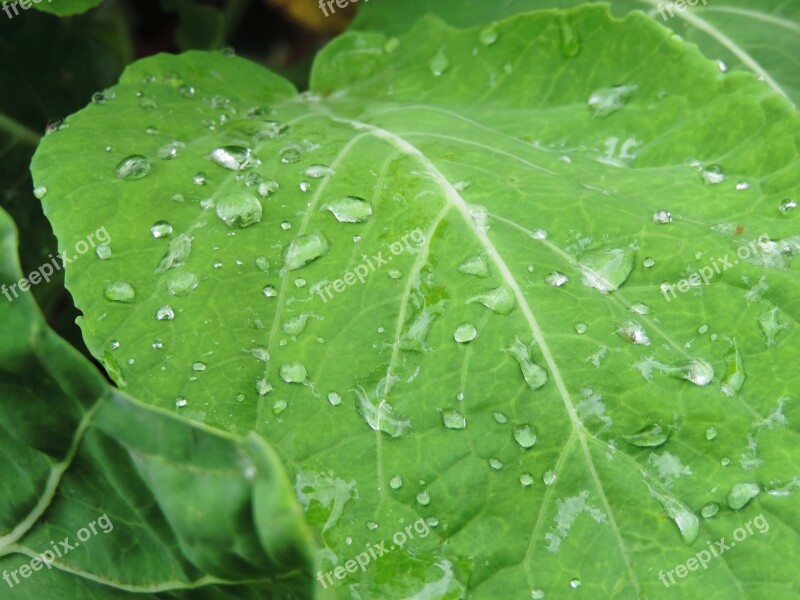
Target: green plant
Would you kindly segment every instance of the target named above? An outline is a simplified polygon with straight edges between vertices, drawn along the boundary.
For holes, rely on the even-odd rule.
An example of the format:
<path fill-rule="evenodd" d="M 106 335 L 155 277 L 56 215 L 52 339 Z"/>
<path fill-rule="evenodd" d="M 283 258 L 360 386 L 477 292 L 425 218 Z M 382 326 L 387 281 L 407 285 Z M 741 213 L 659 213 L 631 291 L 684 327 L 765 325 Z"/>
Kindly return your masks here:
<path fill-rule="evenodd" d="M 0 569 L 16 570 L 38 549 L 105 514 L 119 527 L 10 591 L 32 597 L 152 597 L 489 598 L 793 597 L 798 507 L 797 397 L 792 365 L 797 353 L 797 213 L 799 119 L 792 102 L 798 81 L 776 58 L 758 61 L 769 80 L 760 82 L 742 51 L 726 73 L 714 59 L 640 11 L 614 18 L 605 5 L 567 3 L 529 13 L 530 4 L 436 3 L 437 16 L 422 16 L 429 4 L 373 0 L 315 59 L 307 91 L 231 51 L 160 54 L 129 64 L 118 81 L 40 140 L 31 166 L 33 186 L 62 249 L 74 257 L 65 270 L 86 346 L 117 386 L 113 389 L 44 325 L 29 294 L 0 304 L 0 379 L 7 474 L 26 490 L 7 495 Z M 3 218 L 2 290 L 20 289 L 12 225 Z M 763 3 L 764 24 L 797 33 L 794 9 Z"/>

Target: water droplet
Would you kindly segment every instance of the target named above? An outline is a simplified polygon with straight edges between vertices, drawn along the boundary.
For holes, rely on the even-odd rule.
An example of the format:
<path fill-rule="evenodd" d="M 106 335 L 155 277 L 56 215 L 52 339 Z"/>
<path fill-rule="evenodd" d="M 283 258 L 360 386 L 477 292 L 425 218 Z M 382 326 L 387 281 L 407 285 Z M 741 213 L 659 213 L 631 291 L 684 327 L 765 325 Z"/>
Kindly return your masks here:
<path fill-rule="evenodd" d="M 442 418 L 444 426 L 449 429 L 455 429 L 462 430 L 466 428 L 466 419 L 463 414 L 452 408 L 447 408 L 442 411 Z"/>
<path fill-rule="evenodd" d="M 727 503 L 730 509 L 736 511 L 740 510 L 746 506 L 751 501 L 760 494 L 761 488 L 759 484 L 752 482 L 746 482 L 733 485 L 727 496 Z"/>
<path fill-rule="evenodd" d="M 651 489 L 651 494 L 660 502 L 664 509 L 666 516 L 675 522 L 683 540 L 687 544 L 693 543 L 696 539 L 699 533 L 699 518 L 692 512 L 690 508 L 678 500 Z"/>
<path fill-rule="evenodd" d="M 272 384 L 265 378 L 259 378 L 256 382 L 256 390 L 258 394 L 262 397 L 268 395 L 273 389 Z"/>
<path fill-rule="evenodd" d="M 518 338 L 515 338 L 510 347 L 503 350 L 511 353 L 518 363 L 520 367 L 523 377 L 531 390 L 537 390 L 543 386 L 547 381 L 548 377 L 547 373 L 543 368 L 536 364 L 531 360 L 529 348 Z"/>
<path fill-rule="evenodd" d="M 284 268 L 290 270 L 295 270 L 301 268 L 325 255 L 330 248 L 330 244 L 327 238 L 319 231 L 299 236 L 288 245 L 284 252 Z"/>
<path fill-rule="evenodd" d="M 307 379 L 307 372 L 306 368 L 302 363 L 296 362 L 284 363 L 280 368 L 280 377 L 287 383 L 304 383 Z"/>
<path fill-rule="evenodd" d="M 257 192 L 262 198 L 266 198 L 276 192 L 280 189 L 280 185 L 276 181 L 272 180 L 267 180 L 260 182 L 257 186 Z"/>
<path fill-rule="evenodd" d="M 353 196 L 345 196 L 323 205 L 321 209 L 330 211 L 339 223 L 361 223 L 366 221 L 372 216 L 372 207 L 368 202 L 361 198 Z"/>
<path fill-rule="evenodd" d="M 197 185 L 205 185 L 207 182 L 207 177 L 205 173 L 206 172 L 200 172 L 196 173 L 193 177 L 193 183 Z"/>
<path fill-rule="evenodd" d="M 508 423 L 508 419 L 506 415 L 504 413 L 500 412 L 493 412 L 493 417 L 496 422 L 500 424 L 504 424 Z"/>
<path fill-rule="evenodd" d="M 373 521 L 368 521 L 366 524 L 367 529 L 372 530 L 376 530 L 379 526 L 379 524 Z"/>
<path fill-rule="evenodd" d="M 528 424 L 523 424 L 514 428 L 513 435 L 514 438 L 521 448 L 525 449 L 529 449 L 533 447 L 537 440 L 537 435 L 534 428 Z"/>
<path fill-rule="evenodd" d="M 579 261 L 583 277 L 583 284 L 596 289 L 602 293 L 607 293 L 619 289 L 629 277 L 633 269 L 636 254 L 631 249 L 599 249 L 588 252 L 581 257 Z"/>
<path fill-rule="evenodd" d="M 443 47 L 429 60 L 429 68 L 434 76 L 440 76 L 449 70 L 450 66 L 450 62 L 444 51 Z"/>
<path fill-rule="evenodd" d="M 402 479 L 399 475 L 395 475 L 397 476 L 392 477 L 389 482 L 389 485 L 392 490 L 398 490 L 402 487 L 403 483 Z"/>
<path fill-rule="evenodd" d="M 306 181 L 302 181 L 301 183 L 300 181 L 299 187 L 300 191 L 305 192 L 303 193 L 310 191 L 311 189 L 311 185 L 310 183 Z"/>
<path fill-rule="evenodd" d="M 342 401 L 341 395 L 336 392 L 330 392 L 327 396 L 329 403 L 333 406 L 337 406 L 341 405 Z"/>
<path fill-rule="evenodd" d="M 700 511 L 701 516 L 705 519 L 709 519 L 714 517 L 719 512 L 720 506 L 716 503 L 712 502 L 703 506 Z"/>
<path fill-rule="evenodd" d="M 721 389 L 727 396 L 732 397 L 736 395 L 742 387 L 746 378 L 742 356 L 739 351 L 738 344 L 735 340 L 731 340 L 731 346 L 726 355 L 726 369 L 721 384 Z"/>
<path fill-rule="evenodd" d="M 112 340 L 109 345 L 109 346 L 111 350 L 115 350 L 119 348 L 120 346 L 120 342 L 116 340 Z"/>
<path fill-rule="evenodd" d="M 402 272 L 396 269 L 390 269 L 387 273 L 390 278 L 394 280 L 397 280 L 401 278 L 403 274 Z"/>
<path fill-rule="evenodd" d="M 726 177 L 723 168 L 717 164 L 713 164 L 704 168 L 701 173 L 703 181 L 707 185 L 712 185 L 722 183 Z"/>
<path fill-rule="evenodd" d="M 192 364 L 192 370 L 197 371 L 205 371 L 207 367 L 206 363 L 205 363 L 201 361 L 197 361 Z"/>
<path fill-rule="evenodd" d="M 792 199 L 786 199 L 780 204 L 779 209 L 782 213 L 787 213 L 793 210 L 797 207 L 797 202 Z"/>
<path fill-rule="evenodd" d="M 764 336 L 767 348 L 776 346 L 776 337 L 781 330 L 788 328 L 788 323 L 780 323 L 778 319 L 779 311 L 778 307 L 774 306 L 762 314 L 758 317 L 758 324 Z"/>
<path fill-rule="evenodd" d="M 428 506 L 431 501 L 429 492 L 426 489 L 416 495 L 416 499 L 419 504 L 423 506 Z"/>
<path fill-rule="evenodd" d="M 623 438 L 630 444 L 637 447 L 650 448 L 658 447 L 666 443 L 670 434 L 670 430 L 656 423 L 643 428 L 635 434 L 627 435 L 623 435 Z"/>
<path fill-rule="evenodd" d="M 579 579 L 575 578 L 570 581 L 570 586 L 572 589 L 576 589 L 580 587 L 581 583 Z"/>
<path fill-rule="evenodd" d="M 501 286 L 475 296 L 467 300 L 467 303 L 480 303 L 497 314 L 506 315 L 510 313 L 516 306 L 516 299 L 512 290 L 506 286 Z"/>
<path fill-rule="evenodd" d="M 705 439 L 709 441 L 710 441 L 714 440 L 717 436 L 717 431 L 715 427 L 711 426 L 706 429 L 705 434 Z"/>
<path fill-rule="evenodd" d="M 634 84 L 629 84 L 603 88 L 599 89 L 592 93 L 588 100 L 588 106 L 593 117 L 600 118 L 605 118 L 622 109 L 637 89 L 638 86 Z"/>
<path fill-rule="evenodd" d="M 278 400 L 273 404 L 272 411 L 277 417 L 281 414 L 287 409 L 288 403 L 284 400 Z"/>
<path fill-rule="evenodd" d="M 242 171 L 253 165 L 252 150 L 241 146 L 233 145 L 228 145 L 222 147 L 216 148 L 211 154 L 209 158 L 218 165 L 224 168 L 235 171 Z"/>
<path fill-rule="evenodd" d="M 493 45 L 498 39 L 498 34 L 496 29 L 496 25 L 492 24 L 483 29 L 479 34 L 479 38 L 481 43 L 487 46 Z"/>
<path fill-rule="evenodd" d="M 557 475 L 553 469 L 548 469 L 543 475 L 543 481 L 544 485 L 549 486 L 553 484 L 557 480 Z"/>
<path fill-rule="evenodd" d="M 638 323 L 631 321 L 626 321 L 616 330 L 619 336 L 633 344 L 646 346 L 650 345 L 650 339 L 642 327 Z"/>
<path fill-rule="evenodd" d="M 156 320 L 161 321 L 171 321 L 174 319 L 175 315 L 174 311 L 171 306 L 165 305 L 158 309 L 155 316 Z"/>
<path fill-rule="evenodd" d="M 316 179 L 325 177 L 334 174 L 333 170 L 329 167 L 324 165 L 318 164 L 314 164 L 307 167 L 303 172 L 305 176 Z"/>
<path fill-rule="evenodd" d="M 520 475 L 519 478 L 520 483 L 525 487 L 531 487 L 534 483 L 534 478 L 532 474 L 525 472 Z"/>
<path fill-rule="evenodd" d="M 183 143 L 178 141 L 174 141 L 166 144 L 162 146 L 157 150 L 156 154 L 159 159 L 164 160 L 172 160 L 176 158 L 180 150 L 186 146 Z"/>
<path fill-rule="evenodd" d="M 669 211 L 663 210 L 657 210 L 653 215 L 652 219 L 654 223 L 659 224 L 667 224 L 672 222 L 672 215 Z"/>
<path fill-rule="evenodd" d="M 156 273 L 163 273 L 170 269 L 177 268 L 184 265 L 187 261 L 191 253 L 192 239 L 188 234 L 181 234 L 174 239 L 170 241 L 168 249 L 160 262 L 159 266 L 156 270 Z"/>
<path fill-rule="evenodd" d="M 698 334 L 703 335 L 709 331 L 709 327 L 707 324 L 703 324 L 697 329 Z"/>
<path fill-rule="evenodd" d="M 750 185 L 747 181 L 742 181 L 738 183 L 737 183 L 735 187 L 736 190 L 740 191 L 749 189 Z"/>
<path fill-rule="evenodd" d="M 255 260 L 255 264 L 258 269 L 263 272 L 268 274 L 270 271 L 270 264 L 268 259 L 264 256 L 258 256 Z"/>
<path fill-rule="evenodd" d="M 262 221 L 263 209 L 259 200 L 253 195 L 245 191 L 239 191 L 228 194 L 216 202 L 216 214 L 228 227 L 245 228 Z"/>
<path fill-rule="evenodd" d="M 178 397 L 175 402 L 176 407 L 181 408 L 186 406 L 188 402 L 187 403 L 187 399 L 182 397 Z"/>
<path fill-rule="evenodd" d="M 185 271 L 171 271 L 167 278 L 166 284 L 167 294 L 175 296 L 186 296 L 193 292 L 199 285 L 199 281 L 196 275 L 191 272 Z"/>
<path fill-rule="evenodd" d="M 97 246 L 95 250 L 97 257 L 101 260 L 107 260 L 111 258 L 112 252 L 111 248 L 109 244 L 102 244 Z"/>
<path fill-rule="evenodd" d="M 637 303 L 633 303 L 630 307 L 631 311 L 637 314 L 642 315 L 649 315 L 651 311 L 649 306 L 643 303 Z"/>
<path fill-rule="evenodd" d="M 139 155 L 131 155 L 121 161 L 116 168 L 116 177 L 127 180 L 138 180 L 143 178 L 150 172 L 150 163 L 146 157 Z"/>
<path fill-rule="evenodd" d="M 459 272 L 481 278 L 487 278 L 490 274 L 488 263 L 486 257 L 482 255 L 476 255 L 465 260 L 458 268 Z"/>
<path fill-rule="evenodd" d="M 377 385 L 375 391 L 369 394 L 359 385 L 351 391 L 356 395 L 358 412 L 367 425 L 375 431 L 381 431 L 395 438 L 402 436 L 411 426 L 411 421 L 400 416 L 386 400 L 386 396 L 397 379 L 388 380 L 384 378 Z"/>
<path fill-rule="evenodd" d="M 545 284 L 555 287 L 560 287 L 564 285 L 569 281 L 567 276 L 560 272 L 552 272 L 544 278 Z"/>
<path fill-rule="evenodd" d="M 491 469 L 496 470 L 501 470 L 503 467 L 503 463 L 498 458 L 494 457 L 491 457 L 488 462 Z"/>
<path fill-rule="evenodd" d="M 150 230 L 153 237 L 158 239 L 159 238 L 166 237 L 172 234 L 173 228 L 167 221 L 161 220 L 154 223 Z"/>
<path fill-rule="evenodd" d="M 280 161 L 284 164 L 292 164 L 296 163 L 300 161 L 302 157 L 300 150 L 294 147 L 287 147 L 281 151 L 280 156 Z"/>
<path fill-rule="evenodd" d="M 163 341 L 161 340 L 155 340 L 151 345 L 151 346 L 154 350 L 158 350 L 163 348 Z"/>
<path fill-rule="evenodd" d="M 561 54 L 565 57 L 572 58 L 578 55 L 581 49 L 581 41 L 575 25 L 571 20 L 564 12 L 560 12 L 557 17 L 561 42 L 560 46 Z"/>
<path fill-rule="evenodd" d="M 40 200 L 44 198 L 47 192 L 47 188 L 44 186 L 39 185 L 41 186 L 38 186 L 34 187 L 33 192 L 34 196 L 38 199 L 40 199 Z"/>
<path fill-rule="evenodd" d="M 544 591 L 538 588 L 535 588 L 531 590 L 531 600 L 542 600 L 546 597 Z"/>
<path fill-rule="evenodd" d="M 667 371 L 670 376 L 687 380 L 699 386 L 706 386 L 712 381 L 714 376 L 713 367 L 707 362 L 701 359 L 694 359 L 678 367 Z"/>
<path fill-rule="evenodd" d="M 275 287 L 271 285 L 266 285 L 262 290 L 263 295 L 267 298 L 273 298 L 277 296 L 278 295 L 278 291 Z"/>
<path fill-rule="evenodd" d="M 473 341 L 477 335 L 477 329 L 470 323 L 462 323 L 455 328 L 454 337 L 455 341 L 459 343 L 467 343 Z"/>
<path fill-rule="evenodd" d="M 656 261 L 652 258 L 649 257 L 644 259 L 642 263 L 645 268 L 652 268 L 656 263 Z"/>
<path fill-rule="evenodd" d="M 114 282 L 108 285 L 107 285 L 104 291 L 104 296 L 108 301 L 123 303 L 132 303 L 135 299 L 135 290 L 131 285 L 125 282 Z"/>

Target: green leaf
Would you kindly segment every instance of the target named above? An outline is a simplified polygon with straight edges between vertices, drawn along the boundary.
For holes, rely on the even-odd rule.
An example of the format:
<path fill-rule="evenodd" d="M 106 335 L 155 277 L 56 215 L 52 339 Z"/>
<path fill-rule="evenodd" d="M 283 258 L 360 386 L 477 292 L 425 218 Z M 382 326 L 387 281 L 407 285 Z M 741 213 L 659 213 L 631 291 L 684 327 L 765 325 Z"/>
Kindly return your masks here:
<path fill-rule="evenodd" d="M 686 597 L 763 597 L 794 586 L 800 509 L 794 495 L 798 480 L 796 377 L 798 305 L 796 210 L 800 124 L 792 106 L 748 73 L 721 74 L 715 64 L 640 13 L 616 21 L 603 8 L 591 6 L 568 12 L 540 12 L 461 32 L 430 18 L 396 40 L 377 33 L 351 33 L 335 40 L 316 60 L 310 95 L 296 95 L 289 85 L 247 61 L 217 54 L 158 56 L 128 68 L 112 101 L 69 117 L 68 127 L 44 139 L 32 165 L 36 183 L 49 186 L 45 207 L 65 247 L 103 225 L 113 238 L 105 261 L 89 256 L 69 265 L 68 284 L 83 314 L 86 342 L 121 384 L 153 404 L 230 431 L 263 433 L 289 466 L 308 521 L 325 547 L 318 591 L 337 598 L 443 598 L 564 597 L 577 592 L 593 598 L 663 597 L 660 577 L 746 524 L 753 533 L 706 568 L 678 578 L 669 590 Z M 634 437 L 657 427 L 670 434 L 661 445 Z"/>
<path fill-rule="evenodd" d="M 707 57 L 720 61 L 720 68 L 734 70 L 748 70 L 758 75 L 774 90 L 790 98 L 797 106 L 800 101 L 800 4 L 781 0 L 693 0 L 681 3 L 682 11 L 675 3 L 658 0 L 612 0 L 610 4 L 616 15 L 623 16 L 634 10 L 644 11 L 657 22 L 671 28 L 688 42 L 697 44 Z M 487 2 L 480 0 L 386 0 L 379 3 L 368 3 L 363 5 L 351 27 L 364 31 L 378 31 L 390 34 L 398 34 L 411 28 L 421 14 L 430 12 L 459 27 L 470 27 L 502 19 L 521 12 L 551 8 L 569 8 L 581 5 L 584 0 L 508 0 L 501 2 Z"/>
<path fill-rule="evenodd" d="M 0 303 L 0 408 L 3 426 L 0 447 L 3 457 L 0 476 L 7 484 L 0 496 L 0 569 L 15 598 L 131 598 L 128 592 L 165 593 L 158 597 L 181 598 L 194 589 L 207 598 L 228 598 L 228 589 L 239 590 L 242 596 L 307 598 L 312 579 L 310 539 L 291 485 L 273 450 L 256 433 L 240 440 L 143 405 L 109 386 L 82 356 L 48 329 L 28 293 L 13 299 L 9 289 L 23 277 L 16 259 L 16 236 L 11 219 L 0 209 L 0 289 L 5 296 Z"/>

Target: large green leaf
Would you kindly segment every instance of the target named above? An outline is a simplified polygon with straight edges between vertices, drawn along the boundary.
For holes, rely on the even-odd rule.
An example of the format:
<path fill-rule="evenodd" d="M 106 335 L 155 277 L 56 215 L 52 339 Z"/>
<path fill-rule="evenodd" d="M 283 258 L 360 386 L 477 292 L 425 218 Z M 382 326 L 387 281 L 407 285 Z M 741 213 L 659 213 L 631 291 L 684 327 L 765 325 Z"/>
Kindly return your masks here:
<path fill-rule="evenodd" d="M 688 41 L 698 44 L 707 57 L 720 61 L 721 68 L 752 71 L 762 78 L 776 91 L 789 97 L 797 106 L 800 102 L 800 3 L 782 0 L 694 0 L 681 4 L 681 10 L 674 3 L 658 0 L 609 0 L 614 13 L 621 16 L 633 10 L 642 10 L 658 22 L 673 29 Z M 364 3 L 351 27 L 361 30 L 374 30 L 395 34 L 407 31 L 422 13 L 430 12 L 457 26 L 467 27 L 502 19 L 521 12 L 546 8 L 567 8 L 581 5 L 584 0 L 508 0 L 492 2 L 481 0 L 386 0 L 382 2 Z"/>
<path fill-rule="evenodd" d="M 291 470 L 308 519 L 326 547 L 319 592 L 341 598 L 539 597 L 658 598 L 666 594 L 658 577 L 747 524 L 752 532 L 745 541 L 668 588 L 675 597 L 767 597 L 798 593 L 793 561 L 800 554 L 796 391 L 798 346 L 797 214 L 786 200 L 798 193 L 798 117 L 790 104 L 748 73 L 722 74 L 715 64 L 640 13 L 616 21 L 600 6 L 523 15 L 491 27 L 460 31 L 428 18 L 400 38 L 351 32 L 332 43 L 316 61 L 310 95 L 297 96 L 289 85 L 249 62 L 215 53 L 160 56 L 130 66 L 110 100 L 69 117 L 68 127 L 44 139 L 32 167 L 61 243 L 71 244 L 88 229 L 106 226 L 113 240 L 101 257 L 70 264 L 67 282 L 85 316 L 81 324 L 88 344 L 122 386 L 159 406 L 230 431 L 257 431 L 270 440 Z M 674 298 L 660 286 L 719 265 L 723 256 L 740 262 Z M 349 574 L 347 561 L 383 542 L 394 550 Z"/>
<path fill-rule="evenodd" d="M 110 387 L 87 361 L 48 329 L 28 293 L 10 302 L 2 298 L 0 311 L 0 415 L 2 419 L 0 479 L 5 483 L 0 498 L 0 569 L 3 575 L 4 598 L 131 598 L 134 591 L 164 598 L 183 598 L 196 593 L 203 597 L 308 598 L 312 578 L 310 539 L 291 486 L 273 450 L 256 434 L 240 440 L 145 406 Z M 16 259 L 16 236 L 11 219 L 0 209 L 0 288 L 4 294 L 23 277 Z"/>

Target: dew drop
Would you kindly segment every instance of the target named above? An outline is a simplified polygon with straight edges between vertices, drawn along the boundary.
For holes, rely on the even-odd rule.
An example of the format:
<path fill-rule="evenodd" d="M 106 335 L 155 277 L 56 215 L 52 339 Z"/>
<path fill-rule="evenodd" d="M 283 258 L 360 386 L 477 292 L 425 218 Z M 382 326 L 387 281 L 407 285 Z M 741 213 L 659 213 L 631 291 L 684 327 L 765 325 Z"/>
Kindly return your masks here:
<path fill-rule="evenodd" d="M 560 272 L 552 272 L 544 278 L 545 284 L 555 287 L 561 287 L 569 281 L 567 276 Z"/>
<path fill-rule="evenodd" d="M 797 207 L 797 202 L 792 199 L 786 199 L 780 204 L 779 209 L 782 213 L 787 213 L 793 210 Z"/>
<path fill-rule="evenodd" d="M 165 305 L 158 309 L 155 316 L 156 320 L 161 321 L 171 321 L 174 319 L 175 315 L 174 311 L 171 306 Z"/>
<path fill-rule="evenodd" d="M 207 182 L 207 177 L 205 173 L 201 171 L 201 172 L 196 173 L 193 177 L 193 183 L 197 185 L 205 185 Z"/>
<path fill-rule="evenodd" d="M 667 224 L 672 222 L 672 215 L 669 211 L 663 210 L 657 210 L 653 215 L 652 219 L 654 223 L 659 224 Z"/>
<path fill-rule="evenodd" d="M 121 303 L 132 303 L 135 299 L 136 294 L 134 288 L 129 284 L 125 282 L 114 282 L 108 285 L 107 285 L 104 291 L 104 297 L 109 301 Z"/>
<path fill-rule="evenodd" d="M 245 191 L 239 191 L 228 194 L 216 202 L 216 215 L 228 226 L 234 228 L 245 228 L 262 221 L 263 209 L 261 203 L 255 196 Z"/>
<path fill-rule="evenodd" d="M 572 58 L 578 55 L 581 49 L 581 41 L 575 26 L 569 17 L 564 13 L 560 12 L 557 17 L 561 42 L 560 46 L 561 54 L 567 58 Z"/>
<path fill-rule="evenodd" d="M 311 190 L 311 186 L 310 182 L 305 181 L 301 181 L 303 182 L 300 182 L 299 187 L 300 191 L 305 193 Z"/>
<path fill-rule="evenodd" d="M 462 430 L 466 428 L 466 419 L 463 414 L 452 408 L 447 408 L 442 411 L 442 418 L 444 426 L 449 429 L 453 429 Z"/>
<path fill-rule="evenodd" d="M 498 37 L 498 33 L 495 25 L 490 25 L 482 30 L 479 35 L 480 42 L 486 46 L 491 46 L 497 41 Z"/>
<path fill-rule="evenodd" d="M 505 349 L 505 351 L 511 353 L 518 363 L 525 381 L 530 389 L 535 391 L 542 387 L 547 382 L 548 378 L 547 372 L 540 366 L 536 364 L 531 360 L 529 348 L 518 338 L 515 338 L 510 347 Z"/>
<path fill-rule="evenodd" d="M 278 400 L 273 404 L 272 411 L 274 415 L 278 416 L 283 413 L 286 409 L 288 405 L 285 400 Z"/>
<path fill-rule="evenodd" d="M 323 205 L 322 210 L 329 210 L 339 223 L 361 223 L 366 221 L 372 216 L 372 207 L 368 202 L 361 198 L 353 196 L 345 196 Z"/>
<path fill-rule="evenodd" d="M 101 260 L 107 260 L 111 258 L 112 252 L 111 248 L 109 244 L 102 244 L 96 247 L 95 252 L 97 256 Z"/>
<path fill-rule="evenodd" d="M 205 371 L 207 367 L 206 363 L 205 363 L 201 361 L 197 361 L 192 364 L 192 370 L 195 371 L 199 372 L 201 371 Z"/>
<path fill-rule="evenodd" d="M 401 476 L 397 475 L 393 477 L 389 480 L 389 485 L 392 490 L 398 490 L 402 487 L 403 483 Z"/>
<path fill-rule="evenodd" d="M 342 401 L 341 395 L 336 392 L 330 392 L 327 396 L 329 403 L 333 406 L 337 406 L 341 405 Z"/>
<path fill-rule="evenodd" d="M 535 588 L 531 590 L 531 594 L 530 596 L 531 600 L 543 600 L 545 597 L 545 592 L 539 588 Z"/>
<path fill-rule="evenodd" d="M 454 338 L 456 342 L 464 344 L 473 341 L 477 335 L 477 329 L 470 323 L 463 323 L 458 325 L 454 333 Z"/>
<path fill-rule="evenodd" d="M 638 86 L 634 84 L 623 85 L 598 89 L 592 93 L 588 100 L 589 109 L 593 117 L 600 118 L 605 118 L 613 114 L 622 109 L 637 89 Z"/>
<path fill-rule="evenodd" d="M 150 164 L 147 158 L 141 155 L 131 155 L 121 161 L 116 168 L 116 176 L 121 179 L 130 180 L 138 180 L 143 178 L 150 172 Z"/>
<path fill-rule="evenodd" d="M 585 334 L 588 330 L 588 326 L 587 324 L 582 322 L 579 322 L 575 324 L 575 331 L 580 335 L 581 335 Z"/>
<path fill-rule="evenodd" d="M 178 397 L 175 402 L 176 407 L 181 408 L 186 406 L 188 402 L 186 398 L 182 397 Z"/>
<path fill-rule="evenodd" d="M 534 476 L 530 473 L 526 472 L 519 475 L 519 481 L 523 487 L 531 487 L 534 483 Z"/>
<path fill-rule="evenodd" d="M 433 75 L 438 77 L 442 75 L 450 69 L 450 61 L 446 55 L 442 47 L 430 60 L 429 63 L 429 67 Z"/>
<path fill-rule="evenodd" d="M 150 229 L 152 236 L 157 239 L 160 238 L 167 237 L 172 234 L 173 228 L 167 221 L 161 220 L 154 223 Z"/>
<path fill-rule="evenodd" d="M 266 285 L 262 290 L 263 295 L 267 298 L 273 298 L 277 296 L 278 295 L 278 291 L 275 287 L 271 285 Z"/>
<path fill-rule="evenodd" d="M 284 268 L 290 270 L 295 270 L 301 268 L 325 255 L 330 248 L 330 244 L 327 238 L 319 231 L 299 236 L 288 245 L 284 252 Z"/>
<path fill-rule="evenodd" d="M 529 449 L 533 447 L 537 440 L 537 435 L 534 428 L 528 424 L 523 424 L 514 428 L 513 435 L 514 438 L 521 448 L 525 449 Z"/>
<path fill-rule="evenodd" d="M 491 469 L 499 471 L 503 468 L 503 464 L 502 461 L 495 457 L 491 457 L 488 462 Z"/>
<path fill-rule="evenodd" d="M 173 141 L 162 146 L 157 150 L 156 154 L 159 159 L 164 160 L 172 160 L 176 158 L 180 150 L 185 147 L 184 143 L 176 141 Z"/>
<path fill-rule="evenodd" d="M 759 484 L 750 482 L 734 484 L 726 497 L 727 503 L 730 509 L 736 511 L 740 510 L 761 493 L 761 488 Z"/>
<path fill-rule="evenodd" d="M 424 490 L 416 495 L 416 499 L 419 504 L 423 506 L 428 506 L 431 500 L 429 492 L 426 490 Z"/>
<path fill-rule="evenodd" d="M 325 177 L 334 174 L 333 170 L 329 167 L 324 165 L 319 164 L 315 164 L 309 166 L 303 171 L 304 175 L 308 177 L 317 179 Z"/>
<path fill-rule="evenodd" d="M 224 168 L 235 171 L 242 171 L 253 165 L 252 150 L 241 146 L 233 145 L 229 145 L 217 148 L 212 152 L 209 158 L 218 165 Z"/>
<path fill-rule="evenodd" d="M 176 296 L 186 296 L 192 293 L 199 285 L 199 281 L 196 275 L 187 271 L 171 271 L 167 278 L 166 285 L 168 295 Z"/>
<path fill-rule="evenodd" d="M 583 284 L 596 289 L 603 294 L 619 289 L 629 277 L 633 269 L 635 258 L 635 254 L 631 249 L 599 249 L 588 252 L 581 257 L 579 263 L 583 278 Z"/>
<path fill-rule="evenodd" d="M 656 263 L 656 261 L 652 258 L 649 257 L 644 259 L 642 263 L 645 268 L 652 268 Z"/>
<path fill-rule="evenodd" d="M 579 579 L 575 578 L 570 581 L 570 586 L 572 589 L 576 589 L 580 587 L 581 583 Z"/>
<path fill-rule="evenodd" d="M 670 434 L 670 430 L 662 427 L 661 425 L 656 423 L 645 427 L 634 434 L 628 435 L 623 435 L 623 438 L 630 444 L 637 447 L 648 448 L 653 448 L 658 447 L 666 443 Z"/>
<path fill-rule="evenodd" d="M 44 186 L 37 186 L 33 188 L 33 193 L 36 198 L 40 200 L 44 198 L 47 192 L 47 188 Z"/>
<path fill-rule="evenodd" d="M 496 422 L 500 424 L 504 424 L 508 423 L 508 419 L 506 415 L 503 413 L 498 411 L 493 413 L 493 417 Z"/>
<path fill-rule="evenodd" d="M 486 257 L 482 255 L 476 255 L 465 260 L 458 268 L 459 272 L 481 278 L 487 278 L 490 274 L 488 263 Z"/>
<path fill-rule="evenodd" d="M 648 336 L 642 327 L 638 323 L 631 321 L 625 321 L 617 330 L 618 335 L 627 341 L 635 345 L 640 345 L 649 346 L 651 342 Z"/>
<path fill-rule="evenodd" d="M 280 161 L 284 164 L 293 164 L 299 162 L 302 157 L 301 151 L 293 147 L 289 147 L 282 150 L 280 154 Z"/>
<path fill-rule="evenodd" d="M 700 511 L 701 516 L 705 519 L 710 519 L 717 515 L 719 511 L 720 507 L 717 503 L 712 502 L 703 506 Z"/>
<path fill-rule="evenodd" d="M 467 303 L 479 303 L 496 313 L 502 315 L 507 315 L 516 307 L 516 299 L 512 290 L 506 286 L 502 286 L 490 290 L 484 293 L 472 297 L 467 300 Z"/>
<path fill-rule="evenodd" d="M 714 440 L 717 436 L 717 430 L 715 427 L 711 426 L 706 429 L 705 434 L 705 439 L 709 441 L 710 441 Z"/>
<path fill-rule="evenodd" d="M 543 475 L 543 481 L 544 485 L 549 486 L 555 482 L 557 477 L 555 471 L 552 469 L 548 469 Z"/>
<path fill-rule="evenodd" d="M 717 164 L 713 164 L 704 168 L 701 173 L 702 179 L 706 185 L 712 185 L 722 183 L 726 178 L 723 168 Z"/>

